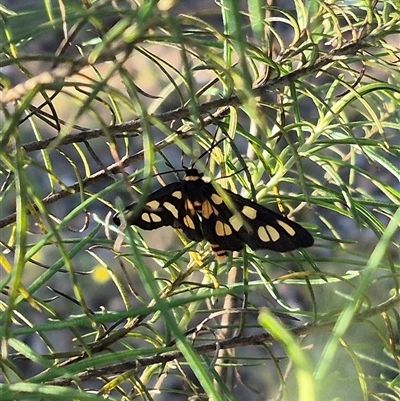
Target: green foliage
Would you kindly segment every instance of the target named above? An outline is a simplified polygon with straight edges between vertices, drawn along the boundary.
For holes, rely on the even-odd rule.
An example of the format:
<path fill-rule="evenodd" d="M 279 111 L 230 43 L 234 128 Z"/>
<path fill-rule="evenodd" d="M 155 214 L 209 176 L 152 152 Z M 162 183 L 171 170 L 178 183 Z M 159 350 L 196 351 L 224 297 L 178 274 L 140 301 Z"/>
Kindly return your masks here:
<path fill-rule="evenodd" d="M 391 400 L 399 398 L 399 256 L 400 194 L 399 190 L 400 108 L 400 5 L 397 1 L 349 2 L 292 1 L 285 10 L 280 2 L 225 0 L 221 2 L 127 1 L 46 1 L 0 8 L 2 129 L 0 140 L 1 338 L 1 400 L 80 400 L 174 399 L 251 400 Z M 231 255 L 226 263 L 217 263 L 208 244 L 189 242 L 179 232 L 168 228 L 145 233 L 134 227 L 114 227 L 109 216 L 158 187 L 157 180 L 174 181 L 173 171 L 181 169 L 191 163 L 221 185 L 269 207 L 279 208 L 314 234 L 314 247 L 286 253 L 244 251 Z"/>

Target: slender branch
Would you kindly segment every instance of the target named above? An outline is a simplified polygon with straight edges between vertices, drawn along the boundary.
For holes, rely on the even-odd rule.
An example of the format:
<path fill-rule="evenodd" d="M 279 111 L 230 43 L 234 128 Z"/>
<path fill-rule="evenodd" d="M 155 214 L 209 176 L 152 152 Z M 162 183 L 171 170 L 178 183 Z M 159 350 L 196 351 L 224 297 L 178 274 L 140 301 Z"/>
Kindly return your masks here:
<path fill-rule="evenodd" d="M 282 88 L 294 82 L 300 78 L 305 77 L 316 72 L 345 55 L 355 53 L 363 47 L 362 41 L 349 43 L 349 44 L 326 55 L 322 56 L 312 65 L 303 67 L 291 72 L 284 76 L 277 77 L 254 89 L 254 95 L 257 96 L 267 92 Z M 104 136 L 104 130 L 100 129 L 94 129 L 68 135 L 61 139 L 57 137 L 28 143 L 23 146 L 26 152 L 30 152 L 44 149 L 50 146 L 53 142 L 57 141 L 57 146 L 86 141 L 92 139 Z M 236 107 L 242 105 L 242 100 L 235 95 L 227 98 L 214 100 L 201 105 L 199 111 L 202 114 L 213 112 L 219 108 L 231 106 Z M 190 117 L 190 112 L 189 108 L 182 108 L 152 116 L 157 120 L 163 122 L 169 122 L 181 119 L 186 119 Z M 138 131 L 141 127 L 141 123 L 139 119 L 135 119 L 118 125 L 107 127 L 107 131 L 114 135 L 120 134 L 126 132 Z"/>
<path fill-rule="evenodd" d="M 180 351 L 173 351 L 146 357 L 140 358 L 128 362 L 124 362 L 96 369 L 91 369 L 78 375 L 77 378 L 82 381 L 123 373 L 132 369 L 136 369 L 157 364 L 163 364 L 184 357 Z M 220 350 L 224 350 L 253 345 L 259 345 L 275 340 L 269 333 L 263 333 L 246 337 L 236 337 L 221 341 L 195 347 L 196 354 L 203 355 L 212 352 L 217 352 Z M 296 336 L 301 336 L 313 333 L 330 331 L 334 327 L 334 323 L 328 323 L 326 324 L 310 326 L 306 325 L 292 330 L 292 334 Z M 70 385 L 72 380 L 67 379 L 65 380 L 57 380 L 46 383 L 51 385 L 66 386 Z"/>
<path fill-rule="evenodd" d="M 124 159 L 119 162 L 112 164 L 106 168 L 101 170 L 90 176 L 82 180 L 82 183 L 77 182 L 60 191 L 53 194 L 49 195 L 42 200 L 42 204 L 48 205 L 56 202 L 73 194 L 79 193 L 81 187 L 85 188 L 90 185 L 107 178 L 110 173 L 114 173 L 115 174 L 119 172 L 124 168 L 140 160 L 143 156 L 143 151 L 139 151 L 134 155 L 130 157 Z M 0 228 L 4 227 L 15 222 L 16 220 L 16 213 L 12 213 L 3 219 L 0 220 Z"/>
<path fill-rule="evenodd" d="M 163 364 L 184 357 L 180 351 L 172 351 L 161 354 L 140 358 L 130 361 L 95 369 L 91 369 L 78 375 L 77 379 L 82 381 L 107 376 L 120 374 L 130 370 L 157 364 Z M 268 333 L 261 333 L 261 334 L 244 337 L 236 337 L 195 347 L 196 354 L 203 355 L 212 352 L 217 352 L 220 350 L 224 350 L 253 345 L 260 345 L 269 342 L 275 341 L 274 337 Z M 353 323 L 361 323 L 373 317 L 381 314 L 397 307 L 400 302 L 400 297 L 398 296 L 366 310 L 353 317 Z M 330 321 L 324 323 L 314 324 L 297 327 L 291 330 L 292 335 L 298 337 L 330 331 L 335 327 L 336 321 Z M 62 386 L 68 386 L 72 380 L 57 380 L 47 383 Z"/>

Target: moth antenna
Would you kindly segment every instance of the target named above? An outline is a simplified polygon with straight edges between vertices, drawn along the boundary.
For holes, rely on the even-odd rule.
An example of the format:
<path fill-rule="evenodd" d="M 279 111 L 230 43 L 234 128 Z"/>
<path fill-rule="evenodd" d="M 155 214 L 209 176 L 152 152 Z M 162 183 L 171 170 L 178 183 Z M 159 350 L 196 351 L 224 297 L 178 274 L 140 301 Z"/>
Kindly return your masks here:
<path fill-rule="evenodd" d="M 241 172 L 246 170 L 246 169 L 244 166 L 243 168 L 228 175 L 226 175 L 215 178 L 215 180 L 224 179 L 226 179 L 236 175 L 237 174 L 241 173 Z"/>
<path fill-rule="evenodd" d="M 213 140 L 214 143 L 212 144 L 210 148 L 204 151 L 195 161 L 191 163 L 190 168 L 194 168 L 196 162 L 202 158 L 207 154 L 209 156 L 206 162 L 206 165 L 209 161 L 210 155 L 211 155 L 211 151 L 227 138 L 224 137 L 219 140 L 215 142 L 214 141 L 215 137 Z"/>
<path fill-rule="evenodd" d="M 176 173 L 177 171 L 169 160 L 161 150 L 158 151 L 158 152 L 164 160 L 165 165 L 170 168 L 172 173 L 174 174 L 177 179 L 179 179 L 178 173 L 177 175 Z M 161 183 L 162 180 L 162 185 L 165 186 L 165 181 L 164 183 L 162 179 L 161 181 L 157 178 L 157 180 Z M 166 174 L 166 172 L 162 173 L 157 173 L 159 174 L 155 176 L 157 177 L 161 174 Z"/>

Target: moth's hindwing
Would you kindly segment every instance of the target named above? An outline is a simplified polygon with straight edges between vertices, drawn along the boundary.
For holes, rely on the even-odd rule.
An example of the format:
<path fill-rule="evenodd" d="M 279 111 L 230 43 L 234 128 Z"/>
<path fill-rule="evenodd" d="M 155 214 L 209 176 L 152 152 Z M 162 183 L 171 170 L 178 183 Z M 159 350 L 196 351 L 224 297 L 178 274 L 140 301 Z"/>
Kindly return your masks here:
<path fill-rule="evenodd" d="M 282 215 L 256 203 L 235 194 L 231 193 L 231 198 L 239 212 L 239 217 L 230 217 L 229 221 L 235 229 L 240 238 L 253 249 L 268 249 L 280 252 L 290 251 L 302 247 L 308 247 L 313 245 L 314 240 L 310 233 L 301 226 Z"/>
<path fill-rule="evenodd" d="M 212 211 L 207 220 L 203 212 L 202 225 L 202 230 L 207 241 L 223 250 L 241 250 L 246 243 L 251 249 L 268 249 L 280 252 L 290 251 L 302 247 L 310 247 L 314 241 L 310 233 L 298 224 L 275 212 L 228 190 L 223 191 L 231 200 L 235 210 L 230 209 L 211 184 L 204 184 L 203 191 L 205 192 L 204 201 L 206 205 L 203 209 Z"/>

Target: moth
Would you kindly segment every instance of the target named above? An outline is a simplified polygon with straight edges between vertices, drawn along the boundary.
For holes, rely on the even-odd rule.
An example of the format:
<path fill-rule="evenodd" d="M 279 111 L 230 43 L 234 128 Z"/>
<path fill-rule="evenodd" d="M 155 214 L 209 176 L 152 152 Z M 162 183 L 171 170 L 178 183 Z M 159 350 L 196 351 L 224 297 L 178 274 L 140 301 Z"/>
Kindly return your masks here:
<path fill-rule="evenodd" d="M 125 208 L 124 215 L 127 223 L 147 230 L 151 230 L 166 226 L 171 226 L 182 230 L 188 239 L 198 242 L 205 240 L 209 242 L 217 260 L 223 261 L 227 255 L 227 251 L 241 251 L 246 244 L 252 249 L 266 249 L 280 252 L 284 252 L 312 246 L 314 242 L 312 235 L 300 225 L 282 215 L 226 189 L 222 190 L 225 195 L 221 196 L 212 184 L 203 179 L 203 174 L 193 167 L 186 171 L 185 179 L 167 185 L 148 195 L 146 202 L 142 210 L 137 210 L 137 202 Z M 120 226 L 121 218 L 118 213 L 112 218 L 115 224 Z"/>

